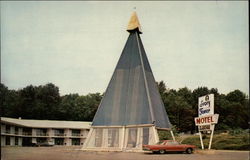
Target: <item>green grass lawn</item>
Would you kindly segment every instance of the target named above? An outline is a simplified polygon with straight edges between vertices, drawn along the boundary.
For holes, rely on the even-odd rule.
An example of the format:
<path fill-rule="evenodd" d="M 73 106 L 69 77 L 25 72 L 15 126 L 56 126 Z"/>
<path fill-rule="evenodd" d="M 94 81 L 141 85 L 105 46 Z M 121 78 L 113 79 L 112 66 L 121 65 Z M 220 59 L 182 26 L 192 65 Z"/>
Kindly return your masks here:
<path fill-rule="evenodd" d="M 216 134 L 214 135 L 212 144 L 211 149 L 226 150 L 250 150 L 249 138 L 249 134 L 247 133 L 244 133 L 235 135 L 225 134 Z M 197 135 L 198 136 L 194 136 L 186 137 L 182 142 L 182 144 L 191 144 L 195 145 L 199 148 L 201 148 L 201 145 L 199 136 Z M 203 135 L 203 141 L 205 149 L 207 149 L 209 144 L 210 136 L 211 135 Z"/>

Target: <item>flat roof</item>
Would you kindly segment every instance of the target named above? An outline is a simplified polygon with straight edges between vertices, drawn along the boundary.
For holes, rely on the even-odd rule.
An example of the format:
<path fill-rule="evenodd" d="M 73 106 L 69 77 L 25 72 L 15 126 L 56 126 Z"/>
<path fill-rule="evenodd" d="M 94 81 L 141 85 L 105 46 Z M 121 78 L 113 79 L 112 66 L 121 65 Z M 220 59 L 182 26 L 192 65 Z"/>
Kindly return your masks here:
<path fill-rule="evenodd" d="M 3 122 L 9 124 L 26 127 L 35 128 L 63 128 L 80 129 L 89 129 L 92 123 L 93 122 L 79 121 L 69 121 L 51 120 L 43 120 L 25 119 L 20 119 L 4 117 L 1 117 L 1 123 Z"/>

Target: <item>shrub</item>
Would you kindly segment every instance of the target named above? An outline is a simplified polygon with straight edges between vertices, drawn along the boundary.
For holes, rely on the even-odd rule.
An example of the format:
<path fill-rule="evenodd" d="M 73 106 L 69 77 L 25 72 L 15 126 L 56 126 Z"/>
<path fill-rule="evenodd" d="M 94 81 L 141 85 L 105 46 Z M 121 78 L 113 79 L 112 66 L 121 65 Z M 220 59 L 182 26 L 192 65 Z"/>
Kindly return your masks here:
<path fill-rule="evenodd" d="M 158 130 L 158 135 L 160 140 L 172 140 L 172 136 L 170 132 L 171 131 L 165 130 Z M 178 134 L 175 126 L 173 126 L 172 129 L 173 133 L 175 137 L 179 137 L 179 135 Z"/>

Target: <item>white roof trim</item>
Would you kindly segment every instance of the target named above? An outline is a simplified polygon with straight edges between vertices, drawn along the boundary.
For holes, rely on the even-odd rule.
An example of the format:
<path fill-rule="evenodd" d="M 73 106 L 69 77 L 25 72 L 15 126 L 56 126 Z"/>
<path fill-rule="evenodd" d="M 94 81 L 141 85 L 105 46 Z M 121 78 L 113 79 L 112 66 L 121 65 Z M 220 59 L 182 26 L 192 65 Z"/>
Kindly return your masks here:
<path fill-rule="evenodd" d="M 18 119 L 5 117 L 1 117 L 1 123 L 7 123 L 19 126 L 34 128 L 63 128 L 80 129 L 89 129 L 92 123 L 92 122 L 74 121 L 67 121 L 49 120 L 42 120 L 24 119 Z"/>

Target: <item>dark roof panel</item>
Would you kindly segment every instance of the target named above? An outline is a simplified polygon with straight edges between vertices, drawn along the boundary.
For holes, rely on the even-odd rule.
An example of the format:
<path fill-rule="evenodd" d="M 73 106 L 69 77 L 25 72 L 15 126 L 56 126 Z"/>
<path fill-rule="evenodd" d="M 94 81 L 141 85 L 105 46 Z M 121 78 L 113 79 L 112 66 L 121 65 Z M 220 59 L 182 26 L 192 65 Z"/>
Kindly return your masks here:
<path fill-rule="evenodd" d="M 92 124 L 94 126 L 135 125 L 146 124 L 150 124 L 154 123 L 156 127 L 163 128 L 170 128 L 171 126 L 165 108 L 163 104 L 151 69 L 142 43 L 138 32 L 131 32 L 126 43 L 107 89 L 97 111 Z"/>

